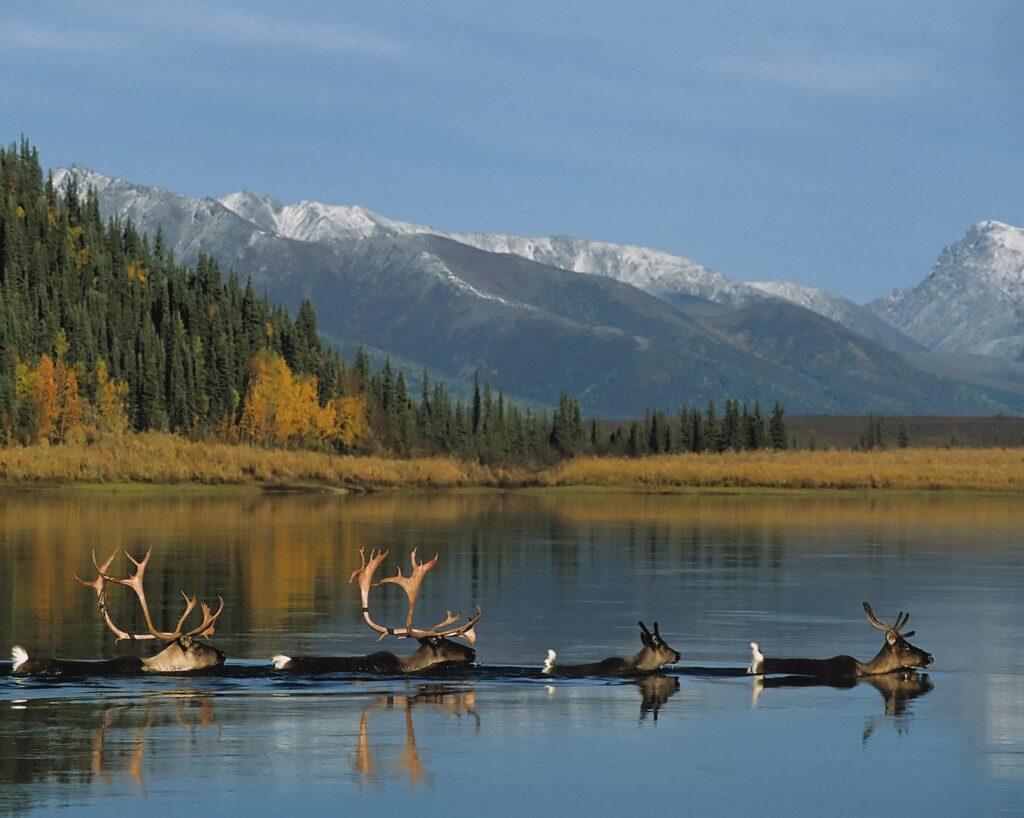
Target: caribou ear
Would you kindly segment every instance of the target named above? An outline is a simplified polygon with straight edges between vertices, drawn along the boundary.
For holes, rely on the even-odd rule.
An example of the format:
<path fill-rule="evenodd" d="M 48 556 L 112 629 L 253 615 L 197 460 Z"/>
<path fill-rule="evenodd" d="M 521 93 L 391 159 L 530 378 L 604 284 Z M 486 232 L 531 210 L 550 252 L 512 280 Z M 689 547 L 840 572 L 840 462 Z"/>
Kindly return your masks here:
<path fill-rule="evenodd" d="M 886 632 L 886 641 L 888 646 L 892 646 L 896 643 L 897 635 L 894 631 L 890 630 Z"/>

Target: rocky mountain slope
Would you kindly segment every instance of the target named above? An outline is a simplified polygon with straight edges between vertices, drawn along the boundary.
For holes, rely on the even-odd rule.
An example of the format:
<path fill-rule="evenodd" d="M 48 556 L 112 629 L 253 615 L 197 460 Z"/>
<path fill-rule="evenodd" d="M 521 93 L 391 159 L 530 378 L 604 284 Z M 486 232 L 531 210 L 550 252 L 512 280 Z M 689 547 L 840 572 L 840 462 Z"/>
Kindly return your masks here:
<path fill-rule="evenodd" d="M 767 295 L 797 304 L 821 316 L 831 319 L 854 332 L 887 348 L 901 352 L 918 351 L 925 349 L 924 345 L 912 339 L 869 310 L 847 299 L 820 289 L 783 281 L 768 282 L 752 282 L 748 285 Z"/>

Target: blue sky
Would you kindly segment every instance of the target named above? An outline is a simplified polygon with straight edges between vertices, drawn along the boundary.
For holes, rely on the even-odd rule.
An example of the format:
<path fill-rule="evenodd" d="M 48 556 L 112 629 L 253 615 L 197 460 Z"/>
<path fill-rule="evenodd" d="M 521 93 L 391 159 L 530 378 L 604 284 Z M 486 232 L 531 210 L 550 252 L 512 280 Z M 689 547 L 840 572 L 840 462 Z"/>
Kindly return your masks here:
<path fill-rule="evenodd" d="M 50 169 L 78 162 L 106 174 L 195 196 L 218 196 L 247 187 L 288 202 L 303 199 L 362 205 L 385 215 L 456 231 L 567 235 L 651 246 L 692 258 L 737 280 L 786 279 L 829 289 L 861 302 L 922 280 L 940 251 L 976 221 L 989 218 L 1024 226 L 1024 4 L 1012 0 L 847 2 L 738 0 L 646 2 L 363 2 L 93 2 L 80 4 L 41 1 L 8 5 L 0 19 L 0 139 L 9 144 L 25 134 Z"/>

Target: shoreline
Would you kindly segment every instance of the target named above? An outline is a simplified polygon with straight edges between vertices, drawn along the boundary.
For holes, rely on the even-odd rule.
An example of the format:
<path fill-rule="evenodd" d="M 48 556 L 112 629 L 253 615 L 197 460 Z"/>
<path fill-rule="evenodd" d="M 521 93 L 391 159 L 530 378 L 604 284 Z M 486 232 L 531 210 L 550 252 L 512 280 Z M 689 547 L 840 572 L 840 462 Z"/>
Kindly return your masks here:
<path fill-rule="evenodd" d="M 544 467 L 490 467 L 443 457 L 404 459 L 256 448 L 251 446 L 196 442 L 169 434 L 152 432 L 132 435 L 102 436 L 83 444 L 0 448 L 0 489 L 8 491 L 39 490 L 98 490 L 140 492 L 149 490 L 287 492 L 355 493 L 389 491 L 569 491 L 678 494 L 707 493 L 763 494 L 832 491 L 840 493 L 905 491 L 935 493 L 954 491 L 1024 495 L 1024 448 L 926 448 L 867 451 L 767 451 L 661 455 L 638 458 L 580 457 Z"/>

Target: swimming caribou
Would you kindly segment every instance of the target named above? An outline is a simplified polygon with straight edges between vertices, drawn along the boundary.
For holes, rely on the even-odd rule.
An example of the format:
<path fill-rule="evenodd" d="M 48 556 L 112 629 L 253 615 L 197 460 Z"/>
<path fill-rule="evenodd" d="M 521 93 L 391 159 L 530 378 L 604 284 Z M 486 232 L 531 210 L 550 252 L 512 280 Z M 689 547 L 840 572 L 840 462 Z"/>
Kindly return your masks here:
<path fill-rule="evenodd" d="M 358 580 L 361 595 L 363 619 L 370 628 L 380 634 L 379 640 L 391 635 L 401 639 L 412 638 L 418 640 L 419 648 L 409 656 L 400 657 L 386 650 L 364 656 L 328 657 L 275 655 L 272 659 L 275 668 L 309 673 L 354 672 L 389 674 L 409 674 L 446 665 L 468 665 L 475 661 L 475 650 L 451 640 L 458 637 L 474 645 L 476 638 L 475 627 L 481 616 L 480 606 L 476 605 L 476 615 L 462 622 L 463 613 L 453 614 L 449 609 L 445 620 L 428 629 L 414 627 L 413 619 L 419 588 L 425 576 L 437 563 L 438 556 L 427 562 L 417 562 L 415 548 L 411 555 L 412 570 L 408 577 L 403 576 L 400 566 L 395 576 L 382 578 L 377 585 L 386 583 L 400 585 L 409 600 L 405 626 L 389 627 L 378 624 L 370 615 L 369 597 L 374 575 L 389 552 L 373 550 L 367 562 L 364 549 L 360 548 L 361 567 L 353 572 L 349 581 Z"/>
<path fill-rule="evenodd" d="M 618 657 L 610 657 L 598 662 L 572 665 L 556 665 L 557 653 L 549 648 L 542 672 L 547 675 L 555 674 L 574 676 L 620 676 L 637 675 L 654 672 L 666 664 L 673 664 L 681 659 L 680 653 L 672 648 L 662 639 L 656 621 L 652 632 L 640 621 L 642 647 L 640 651 L 629 659 Z"/>
<path fill-rule="evenodd" d="M 913 635 L 915 631 L 901 632 L 909 618 L 909 613 L 899 612 L 893 625 L 888 625 L 878 619 L 867 602 L 862 602 L 864 610 L 871 625 L 885 632 L 885 642 L 877 655 L 865 663 L 847 655 L 840 655 L 825 659 L 778 659 L 765 657 L 757 642 L 751 642 L 752 658 L 747 670 L 748 674 L 783 674 L 838 678 L 857 678 L 928 666 L 933 662 L 933 656 L 908 642 L 907 638 Z"/>
<path fill-rule="evenodd" d="M 151 548 L 140 562 L 126 552 L 136 571 L 128 577 L 116 577 L 107 573 L 118 552 L 114 551 L 101 566 L 98 562 L 94 551 L 91 558 L 98 574 L 96 580 L 86 581 L 75 575 L 75 581 L 95 591 L 102 619 L 115 636 L 115 641 L 157 640 L 165 643 L 163 650 L 154 656 L 145 658 L 125 653 L 108 660 L 72 660 L 49 657 L 31 657 L 23 647 L 15 646 L 12 651 L 12 673 L 19 675 L 46 676 L 129 674 L 161 672 L 179 673 L 209 669 L 222 665 L 226 659 L 224 653 L 198 640 L 214 633 L 216 622 L 225 607 L 223 597 L 215 613 L 206 603 L 182 593 L 186 606 L 173 631 L 160 631 L 154 625 L 143 586 L 144 574 L 152 554 Z M 127 586 L 133 590 L 141 606 L 148 633 L 130 633 L 117 626 L 110 615 L 107 594 L 107 583 Z M 187 631 L 184 625 L 198 604 L 201 608 L 202 623 Z"/>

